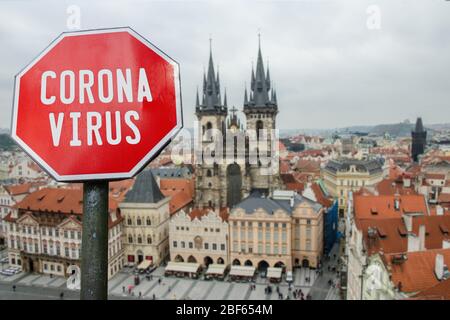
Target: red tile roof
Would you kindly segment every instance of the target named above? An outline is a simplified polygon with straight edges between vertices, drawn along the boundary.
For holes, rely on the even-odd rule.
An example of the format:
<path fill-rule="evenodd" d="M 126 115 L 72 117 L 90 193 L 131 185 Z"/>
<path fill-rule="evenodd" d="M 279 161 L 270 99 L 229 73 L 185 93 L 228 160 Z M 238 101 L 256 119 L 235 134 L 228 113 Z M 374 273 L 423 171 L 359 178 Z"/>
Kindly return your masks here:
<path fill-rule="evenodd" d="M 445 174 L 435 173 L 426 173 L 425 176 L 426 179 L 441 180 L 445 180 L 446 178 Z"/>
<path fill-rule="evenodd" d="M 83 191 L 79 189 L 69 188 L 44 188 L 28 195 L 20 202 L 14 206 L 16 208 L 23 212 L 55 212 L 71 215 L 82 215 L 83 209 Z M 118 202 L 110 197 L 109 198 L 109 209 L 110 213 L 109 220 L 109 227 L 111 227 L 123 220 L 120 214 L 117 210 L 118 206 Z M 117 220 L 113 222 L 111 219 L 111 211 L 116 212 Z M 8 213 L 6 221 L 15 221 L 11 214 Z"/>
<path fill-rule="evenodd" d="M 193 221 L 195 218 L 200 219 L 204 216 L 208 214 L 210 211 L 214 211 L 214 209 L 208 208 L 194 208 L 188 214 L 188 215 Z M 224 221 L 228 221 L 229 213 L 228 208 L 224 208 L 226 207 L 219 209 L 219 215 L 223 222 Z"/>
<path fill-rule="evenodd" d="M 401 291 L 407 293 L 413 293 L 427 290 L 436 286 L 440 283 L 435 274 L 435 260 L 437 254 L 442 254 L 444 257 L 444 262 L 446 265 L 450 265 L 450 249 L 442 249 L 438 250 L 431 250 L 407 253 L 407 259 L 400 263 L 393 263 L 392 258 L 396 255 L 388 254 L 385 256 L 385 260 L 391 271 L 393 284 L 396 286 L 401 282 Z"/>
<path fill-rule="evenodd" d="M 194 194 L 194 179 L 160 179 L 160 189 L 164 196 L 169 196 L 171 197 L 169 205 L 171 215 L 177 212 L 188 205 L 193 202 Z"/>
<path fill-rule="evenodd" d="M 356 194 L 354 197 L 354 208 L 355 218 L 360 219 L 380 219 L 401 217 L 401 213 L 421 213 L 428 216 L 429 214 L 425 199 L 423 195 L 399 195 L 399 210 L 395 210 L 394 204 L 395 196 L 389 195 L 360 195 Z"/>
<path fill-rule="evenodd" d="M 385 253 L 403 253 L 408 251 L 407 236 L 407 231 L 403 219 L 399 217 L 400 218 L 369 219 L 359 219 L 355 220 L 357 228 L 362 231 L 365 247 L 369 255 L 382 251 Z M 413 224 L 412 231 L 415 235 L 419 235 L 419 226 L 425 225 L 426 236 L 425 237 L 425 249 L 438 249 L 442 248 L 443 240 L 450 240 L 450 236 L 448 232 L 450 229 L 450 216 L 446 215 L 444 216 L 419 216 L 413 217 Z M 369 228 L 376 231 L 371 237 L 369 234 Z"/>
<path fill-rule="evenodd" d="M 311 186 L 311 188 L 313 191 L 316 197 L 317 202 L 321 204 L 323 206 L 327 208 L 331 207 L 332 203 L 333 205 L 333 200 L 326 196 L 319 184 L 315 183 L 314 182 Z"/>
<path fill-rule="evenodd" d="M 380 182 L 376 185 L 376 189 L 380 195 L 395 195 L 396 193 L 401 194 L 417 194 L 413 187 L 405 187 L 403 184 L 403 179 L 399 178 L 401 179 L 385 179 Z"/>
<path fill-rule="evenodd" d="M 13 196 L 18 195 L 29 193 L 30 189 L 34 186 L 33 185 L 32 183 L 25 183 L 21 184 L 13 185 L 8 185 L 4 186 L 8 193 Z"/>
<path fill-rule="evenodd" d="M 447 279 L 442 281 L 435 285 L 434 286 L 422 291 L 416 295 L 414 297 L 418 299 L 435 300 L 450 300 L 450 279 Z"/>

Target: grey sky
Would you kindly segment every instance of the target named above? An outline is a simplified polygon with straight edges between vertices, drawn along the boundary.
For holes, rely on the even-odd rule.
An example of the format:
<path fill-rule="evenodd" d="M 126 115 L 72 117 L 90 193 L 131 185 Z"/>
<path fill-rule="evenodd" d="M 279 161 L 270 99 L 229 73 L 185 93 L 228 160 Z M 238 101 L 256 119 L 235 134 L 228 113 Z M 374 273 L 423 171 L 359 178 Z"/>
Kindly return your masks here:
<path fill-rule="evenodd" d="M 20 1 L 2 1 L 0 5 L 0 127 L 9 127 L 11 110 L 13 81 L 14 75 L 51 42 L 60 32 L 67 31 L 67 7 L 74 3 L 81 8 L 81 29 L 122 26 L 130 26 L 181 63 L 182 91 L 186 127 L 192 127 L 196 87 L 201 84 L 203 68 L 207 65 L 209 45 L 208 38 L 212 35 L 214 62 L 219 66 L 222 85 L 227 87 L 228 104 L 242 109 L 245 82 L 249 84 L 252 61 L 256 60 L 259 28 L 262 35 L 262 52 L 265 61 L 269 61 L 271 76 L 276 88 L 279 107 L 278 126 L 283 129 L 324 128 L 383 123 L 393 123 L 421 115 L 426 123 L 450 122 L 450 2 L 443 0 L 376 0 L 368 1 L 362 0 L 234 1 L 94 1 Z M 370 4 L 377 4 L 381 11 L 381 30 L 368 30 L 366 23 L 368 16 L 366 10 Z"/>

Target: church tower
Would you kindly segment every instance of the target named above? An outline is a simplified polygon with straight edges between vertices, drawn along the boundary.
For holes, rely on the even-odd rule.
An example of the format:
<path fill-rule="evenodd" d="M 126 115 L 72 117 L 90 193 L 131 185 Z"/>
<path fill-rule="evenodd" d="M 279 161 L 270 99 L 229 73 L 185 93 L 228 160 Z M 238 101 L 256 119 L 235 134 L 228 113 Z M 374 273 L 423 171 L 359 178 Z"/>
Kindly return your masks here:
<path fill-rule="evenodd" d="M 252 131 L 256 133 L 257 145 L 249 143 L 249 158 L 257 159 L 256 163 L 250 163 L 250 190 L 257 190 L 266 194 L 270 194 L 280 186 L 278 163 L 263 161 L 259 161 L 260 157 L 279 160 L 273 157 L 272 150 L 272 144 L 273 142 L 270 138 L 271 132 L 276 129 L 276 116 L 278 112 L 277 98 L 276 93 L 272 86 L 269 69 L 265 73 L 261 50 L 260 35 L 259 42 L 256 72 L 252 67 L 250 87 L 250 95 L 248 95 L 246 87 L 244 94 L 244 106 L 243 111 L 246 116 L 246 128 L 247 132 Z M 263 141 L 262 129 L 266 129 L 268 134 L 267 143 Z"/>
<path fill-rule="evenodd" d="M 203 75 L 203 86 L 201 104 L 198 91 L 196 98 L 196 113 L 199 123 L 199 146 L 202 158 L 198 163 L 196 167 L 196 205 L 201 208 L 205 207 L 216 208 L 224 205 L 219 163 L 207 163 L 204 161 L 205 151 L 212 149 L 211 145 L 213 144 L 214 138 L 210 133 L 209 129 L 218 130 L 223 133 L 225 132 L 226 117 L 228 113 L 226 103 L 226 93 L 222 104 L 220 85 L 219 71 L 215 72 L 214 68 L 211 45 L 210 46 L 210 52 L 207 73 Z M 207 154 L 213 159 L 212 152 Z"/>
<path fill-rule="evenodd" d="M 427 132 L 424 130 L 422 121 L 421 117 L 419 117 L 416 122 L 415 129 L 411 134 L 412 134 L 412 139 L 411 156 L 414 162 L 418 162 L 419 155 L 423 154 L 425 149 L 426 143 Z"/>

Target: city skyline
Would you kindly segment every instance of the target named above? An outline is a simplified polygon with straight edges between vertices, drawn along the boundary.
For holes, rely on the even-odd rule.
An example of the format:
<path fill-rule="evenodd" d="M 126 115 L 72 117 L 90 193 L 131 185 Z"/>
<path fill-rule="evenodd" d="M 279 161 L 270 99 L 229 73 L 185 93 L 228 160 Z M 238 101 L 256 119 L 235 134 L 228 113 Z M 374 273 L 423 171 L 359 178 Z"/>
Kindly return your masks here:
<path fill-rule="evenodd" d="M 450 94 L 445 84 L 450 82 L 450 75 L 446 72 L 450 67 L 450 46 L 442 41 L 450 29 L 450 23 L 446 16 L 447 3 L 422 4 L 418 2 L 403 4 L 393 4 L 383 0 L 378 3 L 380 14 L 380 29 L 372 30 L 367 25 L 371 14 L 366 12 L 371 3 L 367 1 L 349 1 L 344 3 L 299 1 L 295 2 L 267 2 L 251 1 L 247 3 L 237 1 L 231 10 L 223 1 L 203 2 L 191 2 L 187 4 L 133 1 L 127 5 L 116 2 L 105 4 L 92 4 L 82 1 L 75 1 L 80 10 L 81 29 L 129 25 L 162 49 L 171 53 L 181 66 L 182 91 L 185 127 L 193 127 L 196 87 L 201 87 L 203 71 L 207 67 L 209 52 L 209 38 L 211 38 L 214 63 L 220 70 L 222 89 L 227 91 L 228 105 L 242 110 L 245 86 L 249 87 L 249 80 L 252 67 L 256 62 L 259 32 L 264 63 L 270 65 L 272 82 L 277 91 L 279 107 L 278 128 L 283 129 L 321 129 L 403 122 L 406 118 L 413 122 L 420 115 L 426 123 L 445 123 L 450 117 L 448 106 Z M 52 40 L 61 32 L 68 31 L 68 4 L 42 1 L 38 3 L 22 2 L 1 2 L 0 39 L 7 49 L 0 53 L 2 64 L 0 74 L 0 128 L 10 128 L 10 121 L 14 76 Z M 196 15 L 202 18 L 197 21 L 186 18 Z M 149 22 L 143 12 L 148 12 L 152 18 Z"/>

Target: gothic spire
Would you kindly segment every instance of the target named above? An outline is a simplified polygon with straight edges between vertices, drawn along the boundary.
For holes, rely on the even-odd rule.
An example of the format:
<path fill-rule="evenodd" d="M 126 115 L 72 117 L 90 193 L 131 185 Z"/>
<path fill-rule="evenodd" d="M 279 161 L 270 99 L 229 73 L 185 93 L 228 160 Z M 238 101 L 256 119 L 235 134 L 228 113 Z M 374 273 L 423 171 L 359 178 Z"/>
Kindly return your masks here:
<path fill-rule="evenodd" d="M 267 67 L 267 75 L 264 70 L 264 66 L 261 49 L 261 43 L 260 34 L 258 34 L 258 50 L 256 66 L 256 70 L 254 70 L 252 65 L 251 87 L 250 102 L 253 106 L 258 107 L 262 107 L 267 106 L 271 102 L 269 97 L 270 83 L 270 73 Z"/>
<path fill-rule="evenodd" d="M 214 64 L 212 52 L 212 39 L 210 39 L 210 43 L 209 58 L 207 70 L 206 75 L 204 71 L 203 80 L 203 97 L 201 106 L 200 106 L 202 110 L 213 110 L 217 107 L 222 107 L 220 93 L 220 79 L 219 72 L 216 73 L 214 69 Z"/>
<path fill-rule="evenodd" d="M 423 126 L 422 119 L 421 117 L 418 117 L 416 121 L 415 130 L 415 132 L 423 132 L 424 130 Z"/>
<path fill-rule="evenodd" d="M 247 88 L 245 85 L 244 100 L 244 105 L 248 105 L 248 99 Z"/>
<path fill-rule="evenodd" d="M 199 107 L 200 105 L 199 98 L 198 87 L 197 85 L 196 96 L 196 107 Z"/>
<path fill-rule="evenodd" d="M 227 96 L 226 89 L 225 87 L 224 94 L 224 101 L 223 106 L 226 107 L 227 107 Z"/>

